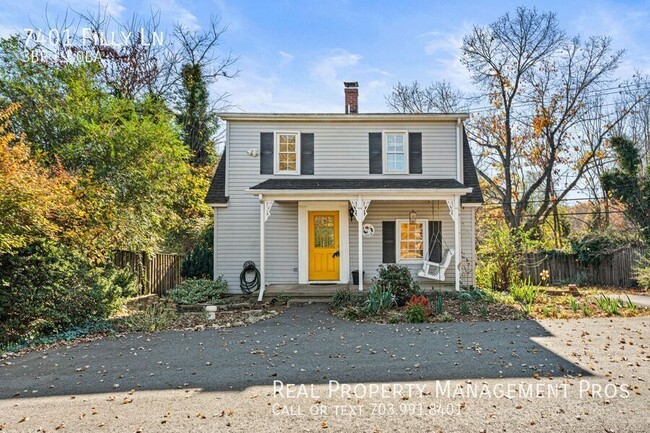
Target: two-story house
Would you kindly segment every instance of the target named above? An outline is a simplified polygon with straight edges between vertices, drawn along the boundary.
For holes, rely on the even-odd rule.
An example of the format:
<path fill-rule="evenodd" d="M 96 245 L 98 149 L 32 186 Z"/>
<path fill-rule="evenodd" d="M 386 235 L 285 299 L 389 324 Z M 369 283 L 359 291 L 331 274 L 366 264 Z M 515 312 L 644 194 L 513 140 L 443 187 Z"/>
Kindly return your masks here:
<path fill-rule="evenodd" d="M 224 274 L 230 293 L 239 293 L 243 263 L 253 260 L 260 274 L 261 287 L 259 298 L 276 286 L 302 288 L 309 284 L 315 290 L 328 285 L 353 283 L 353 272 L 361 276 L 357 289 L 365 288 L 381 264 L 396 263 L 408 266 L 424 287 L 459 290 L 462 284 L 474 284 L 475 211 L 483 202 L 475 168 L 463 125 L 469 114 L 405 114 L 389 113 L 363 114 L 358 112 L 358 83 L 345 82 L 345 113 L 335 114 L 224 113 L 219 116 L 227 123 L 225 149 L 205 200 L 214 210 L 214 274 Z"/>

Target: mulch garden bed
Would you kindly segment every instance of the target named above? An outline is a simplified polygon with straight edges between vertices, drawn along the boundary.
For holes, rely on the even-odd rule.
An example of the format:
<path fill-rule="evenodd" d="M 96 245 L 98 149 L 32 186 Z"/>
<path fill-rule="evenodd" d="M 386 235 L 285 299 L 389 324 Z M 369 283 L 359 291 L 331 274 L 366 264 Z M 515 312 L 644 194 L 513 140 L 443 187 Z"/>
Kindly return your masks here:
<path fill-rule="evenodd" d="M 142 304 L 143 310 L 123 310 L 118 316 L 90 326 L 85 329 L 81 327 L 76 331 L 63 334 L 24 345 L 9 352 L 0 352 L 0 363 L 9 358 L 29 352 L 40 350 L 47 350 L 59 347 L 70 347 L 80 344 L 111 338 L 123 336 L 128 333 L 174 331 L 199 331 L 212 328 L 216 329 L 245 326 L 274 317 L 282 313 L 286 308 L 286 302 L 281 302 L 275 299 L 262 303 L 257 303 L 256 298 L 241 296 L 228 296 L 220 300 L 213 319 L 209 319 L 205 310 L 205 304 L 170 306 L 169 302 L 164 300 L 158 301 L 148 299 Z M 133 320 L 129 325 L 129 317 L 136 315 L 151 315 L 152 308 L 157 305 L 159 309 L 155 314 L 164 316 L 164 320 L 160 319 L 156 328 L 149 331 L 142 329 L 133 329 Z M 146 323 L 155 323 L 156 319 L 148 317 Z"/>
<path fill-rule="evenodd" d="M 527 308 L 520 303 L 515 301 L 506 294 L 502 294 L 502 299 L 460 299 L 453 293 L 443 293 L 443 308 L 441 314 L 435 314 L 436 306 L 434 300 L 430 301 L 431 314 L 428 314 L 426 323 L 493 321 L 529 319 L 566 319 L 610 317 L 630 317 L 650 315 L 650 309 L 635 305 L 631 305 L 624 301 L 619 302 L 615 312 L 604 309 L 599 302 L 602 292 L 593 290 L 584 293 L 572 291 L 547 293 L 541 290 L 534 303 Z M 370 315 L 365 313 L 361 303 L 356 303 L 343 308 L 331 307 L 331 314 L 341 318 L 366 323 L 408 323 L 405 313 L 406 306 L 392 308 L 377 315 Z M 465 308 L 460 307 L 464 304 Z"/>

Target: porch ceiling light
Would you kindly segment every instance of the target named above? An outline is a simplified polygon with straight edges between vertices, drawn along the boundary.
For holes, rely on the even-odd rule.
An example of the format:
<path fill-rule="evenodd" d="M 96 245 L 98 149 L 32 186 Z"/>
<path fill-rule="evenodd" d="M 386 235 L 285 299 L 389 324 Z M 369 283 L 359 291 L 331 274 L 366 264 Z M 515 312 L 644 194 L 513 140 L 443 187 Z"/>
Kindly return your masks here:
<path fill-rule="evenodd" d="M 417 215 L 416 211 L 412 210 L 409 213 L 409 223 L 411 224 L 415 224 L 417 221 Z"/>

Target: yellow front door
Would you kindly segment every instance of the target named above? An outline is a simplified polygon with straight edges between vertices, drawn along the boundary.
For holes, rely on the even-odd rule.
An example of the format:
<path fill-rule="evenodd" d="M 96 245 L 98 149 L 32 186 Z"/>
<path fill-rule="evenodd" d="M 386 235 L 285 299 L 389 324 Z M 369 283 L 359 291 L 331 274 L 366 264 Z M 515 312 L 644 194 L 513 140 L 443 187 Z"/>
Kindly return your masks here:
<path fill-rule="evenodd" d="M 308 211 L 309 229 L 309 280 L 314 281 L 338 281 L 340 277 L 339 268 L 340 259 L 339 242 L 339 211 Z"/>

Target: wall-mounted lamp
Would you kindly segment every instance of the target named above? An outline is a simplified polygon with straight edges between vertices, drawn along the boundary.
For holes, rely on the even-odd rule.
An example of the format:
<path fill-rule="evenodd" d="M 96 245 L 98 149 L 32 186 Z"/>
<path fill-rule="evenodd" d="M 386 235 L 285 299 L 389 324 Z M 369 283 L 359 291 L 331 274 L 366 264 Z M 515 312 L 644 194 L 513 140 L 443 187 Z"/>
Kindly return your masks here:
<path fill-rule="evenodd" d="M 258 157 L 259 155 L 259 150 L 257 149 L 249 149 L 247 152 L 248 155 L 254 157 Z"/>
<path fill-rule="evenodd" d="M 417 221 L 417 215 L 416 211 L 412 210 L 409 213 L 409 223 L 411 224 L 415 224 Z"/>

